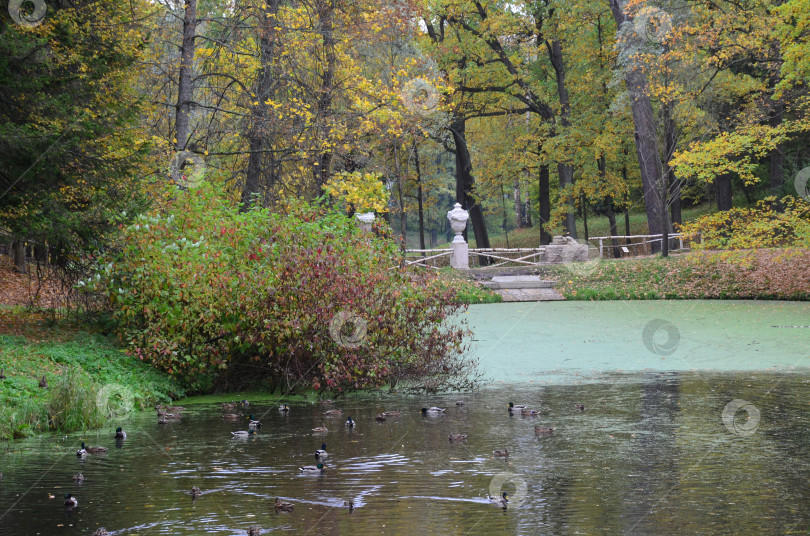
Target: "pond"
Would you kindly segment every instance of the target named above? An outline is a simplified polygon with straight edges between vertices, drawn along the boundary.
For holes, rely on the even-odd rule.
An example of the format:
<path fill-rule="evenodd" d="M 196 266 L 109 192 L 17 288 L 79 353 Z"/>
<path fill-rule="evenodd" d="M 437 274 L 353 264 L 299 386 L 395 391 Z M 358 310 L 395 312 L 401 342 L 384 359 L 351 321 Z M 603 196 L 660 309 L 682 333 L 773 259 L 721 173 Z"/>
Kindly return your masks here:
<path fill-rule="evenodd" d="M 99 526 L 119 535 L 188 534 L 238 535 L 257 525 L 264 534 L 280 533 L 322 535 L 435 534 L 807 534 L 810 530 L 810 413 L 807 366 L 810 328 L 792 327 L 807 324 L 810 310 L 805 304 L 737 302 L 503 304 L 472 307 L 468 316 L 476 338 L 473 349 L 491 380 L 480 392 L 424 398 L 362 395 L 328 405 L 292 402 L 289 413 L 278 412 L 278 403 L 254 398 L 249 409 L 263 420 L 260 432 L 245 439 L 232 439 L 230 431 L 247 429 L 246 424 L 222 420 L 220 403 L 186 401 L 182 420 L 159 425 L 154 414 L 140 413 L 121 423 L 129 434 L 123 442 L 113 440 L 113 430 L 27 440 L 0 446 L 0 535 L 91 535 Z M 325 474 L 302 474 L 297 467 L 317 463 L 313 453 L 326 442 Z M 77 458 L 75 452 L 82 440 L 109 448 L 107 453 Z M 509 401 L 540 410 L 536 417 L 508 413 Z M 506 491 L 509 501 L 505 511 L 485 498 Z M 271 505 L 277 496 L 293 505 L 293 511 L 276 513 Z M 62 505 L 65 492 L 75 494 L 80 504 L 69 511 Z M 420 407 L 446 406 L 445 414 L 422 416 Z M 403 414 L 376 422 L 377 413 L 396 410 Z M 344 410 L 338 418 L 322 415 L 330 407 Z M 468 434 L 466 441 L 449 442 L 450 433 Z M 188 493 L 194 485 L 204 493 L 194 501 Z M 537 434 L 534 426 L 555 427 L 554 432 Z M 358 423 L 353 430 L 343 424 L 349 415 Z M 493 450 L 509 449 L 509 457 L 493 456 Z M 71 479 L 79 471 L 86 477 L 81 485 Z M 323 424 L 329 430 L 323 435 L 311 430 Z M 343 504 L 353 500 L 353 512 Z"/>

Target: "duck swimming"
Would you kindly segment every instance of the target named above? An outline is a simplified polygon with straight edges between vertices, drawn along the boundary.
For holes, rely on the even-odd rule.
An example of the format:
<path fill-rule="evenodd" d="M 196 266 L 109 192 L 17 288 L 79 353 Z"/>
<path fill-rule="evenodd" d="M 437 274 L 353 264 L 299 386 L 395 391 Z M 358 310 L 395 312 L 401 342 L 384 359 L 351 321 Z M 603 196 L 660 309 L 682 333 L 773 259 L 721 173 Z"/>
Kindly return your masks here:
<path fill-rule="evenodd" d="M 70 494 L 65 494 L 65 500 L 64 505 L 68 507 L 75 507 L 79 504 L 78 503 L 77 499 Z"/>
<path fill-rule="evenodd" d="M 324 433 L 328 432 L 328 430 L 325 426 L 325 425 L 320 426 L 322 427 L 317 427 L 312 429 L 313 432 L 318 433 Z"/>
<path fill-rule="evenodd" d="M 81 473 L 77 473 L 77 474 L 73 476 L 73 480 L 79 484 L 83 483 L 83 482 L 85 479 L 84 475 Z"/>
<path fill-rule="evenodd" d="M 280 412 L 289 412 L 290 408 L 289 406 L 285 404 L 281 404 L 278 409 L 279 409 Z"/>
<path fill-rule="evenodd" d="M 316 450 L 315 455 L 316 458 L 324 458 L 328 456 L 328 454 L 326 450 L 326 445 L 324 442 L 321 447 L 321 449 Z"/>
<path fill-rule="evenodd" d="M 117 427 L 114 438 L 119 439 L 125 439 L 127 436 L 126 432 L 122 430 L 122 427 Z"/>
<path fill-rule="evenodd" d="M 535 426 L 535 433 L 539 435 L 552 434 L 555 430 L 556 429 L 552 427 L 536 426 Z"/>
<path fill-rule="evenodd" d="M 352 418 L 353 417 L 349 416 L 346 421 L 345 425 L 350 428 L 354 428 L 356 423 L 355 422 Z"/>
<path fill-rule="evenodd" d="M 467 437 L 467 434 L 455 434 L 451 433 L 450 435 L 449 433 L 449 440 L 450 442 L 461 441 L 466 441 Z"/>
<path fill-rule="evenodd" d="M 93 454 L 99 454 L 106 453 L 108 449 L 105 447 L 86 447 L 85 442 L 81 442 L 81 448 L 76 452 L 77 457 L 82 457 L 88 453 Z"/>
<path fill-rule="evenodd" d="M 258 420 L 254 419 L 253 413 L 252 415 L 251 413 L 247 419 L 249 422 L 249 428 L 260 428 L 261 424 L 260 420 Z"/>
<path fill-rule="evenodd" d="M 342 415 L 342 410 L 340 409 L 332 409 L 325 411 L 323 414 L 327 416 L 338 416 Z"/>
<path fill-rule="evenodd" d="M 428 408 L 422 408 L 421 413 L 424 414 L 429 414 L 436 415 L 443 414 L 446 410 L 446 408 L 435 407 L 432 407 Z"/>
<path fill-rule="evenodd" d="M 299 467 L 299 471 L 300 471 L 306 474 L 324 474 L 326 467 L 321 463 L 319 463 L 315 466 L 307 466 Z"/>
<path fill-rule="evenodd" d="M 196 486 L 193 486 L 190 492 L 191 497 L 195 499 L 203 494 L 200 488 Z"/>
<path fill-rule="evenodd" d="M 251 429 L 247 431 L 242 431 L 230 432 L 232 433 L 232 437 L 245 438 L 255 433 L 255 430 Z"/>
<path fill-rule="evenodd" d="M 505 510 L 507 509 L 508 497 L 507 492 L 503 492 L 501 497 L 497 497 L 489 496 L 488 498 L 491 504 L 499 506 Z"/>
<path fill-rule="evenodd" d="M 277 497 L 274 503 L 274 510 L 278 511 L 289 512 L 293 511 L 294 505 L 291 503 L 282 501 Z"/>
<path fill-rule="evenodd" d="M 528 408 L 528 405 L 522 404 L 517 404 L 517 405 L 512 402 L 509 402 L 509 410 L 510 412 L 515 411 L 520 411 Z"/>

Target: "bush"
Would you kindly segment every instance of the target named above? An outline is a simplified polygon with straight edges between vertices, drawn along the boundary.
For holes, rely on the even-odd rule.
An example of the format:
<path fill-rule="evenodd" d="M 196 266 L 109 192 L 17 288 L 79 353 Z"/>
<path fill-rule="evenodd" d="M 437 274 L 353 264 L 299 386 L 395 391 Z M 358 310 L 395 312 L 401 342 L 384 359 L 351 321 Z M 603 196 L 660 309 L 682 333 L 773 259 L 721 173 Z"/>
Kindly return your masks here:
<path fill-rule="evenodd" d="M 463 309 L 453 291 L 433 280 L 399 268 L 401 257 L 393 241 L 361 233 L 347 216 L 316 206 L 294 203 L 284 215 L 257 208 L 241 212 L 207 185 L 196 191 L 168 191 L 169 203 L 163 212 L 139 218 L 137 222 L 123 229 L 119 247 L 100 260 L 98 273 L 79 285 L 102 293 L 112 308 L 119 332 L 133 354 L 180 378 L 189 388 L 200 391 L 241 386 L 259 381 L 289 392 L 300 386 L 343 392 L 406 381 L 409 387 L 427 389 L 469 387 L 475 375 L 474 363 L 463 358 L 466 331 L 445 321 Z"/>
<path fill-rule="evenodd" d="M 810 247 L 810 202 L 788 196 L 779 201 L 773 197 L 765 198 L 752 208 L 736 208 L 707 215 L 679 227 L 679 230 L 692 240 L 694 249 L 741 249 L 787 247 Z M 702 236 L 702 243 L 695 240 L 698 236 Z"/>

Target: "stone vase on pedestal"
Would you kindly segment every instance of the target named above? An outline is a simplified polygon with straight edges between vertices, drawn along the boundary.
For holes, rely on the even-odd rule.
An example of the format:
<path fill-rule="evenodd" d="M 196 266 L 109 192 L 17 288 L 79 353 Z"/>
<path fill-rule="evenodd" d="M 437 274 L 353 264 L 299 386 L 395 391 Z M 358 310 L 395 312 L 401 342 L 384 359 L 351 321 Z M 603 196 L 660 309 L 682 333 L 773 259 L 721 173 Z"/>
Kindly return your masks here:
<path fill-rule="evenodd" d="M 447 212 L 447 217 L 456 236 L 451 244 L 451 255 L 450 259 L 451 267 L 455 269 L 469 270 L 469 250 L 468 245 L 464 239 L 462 234 L 466 228 L 467 221 L 469 220 L 469 213 L 462 208 L 461 204 L 455 203 L 453 210 Z"/>
<path fill-rule="evenodd" d="M 355 214 L 357 222 L 358 227 L 363 231 L 367 233 L 371 233 L 373 224 L 376 218 L 374 212 L 367 212 L 369 213 Z"/>

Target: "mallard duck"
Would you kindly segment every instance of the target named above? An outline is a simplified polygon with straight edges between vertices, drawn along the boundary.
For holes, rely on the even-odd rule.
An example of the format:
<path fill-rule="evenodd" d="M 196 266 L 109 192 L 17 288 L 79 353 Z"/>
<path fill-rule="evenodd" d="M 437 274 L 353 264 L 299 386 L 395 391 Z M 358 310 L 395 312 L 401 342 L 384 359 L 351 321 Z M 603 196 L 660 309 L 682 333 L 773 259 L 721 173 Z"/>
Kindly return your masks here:
<path fill-rule="evenodd" d="M 449 435 L 449 440 L 450 442 L 461 441 L 466 441 L 467 437 L 467 434 L 456 434 L 452 433 L 450 434 Z"/>
<path fill-rule="evenodd" d="M 77 499 L 70 494 L 65 494 L 65 498 L 64 505 L 68 507 L 75 507 L 79 504 L 78 503 Z"/>
<path fill-rule="evenodd" d="M 465 402 L 463 400 L 459 400 L 454 404 L 457 406 L 461 406 L 465 405 Z"/>
<path fill-rule="evenodd" d="M 221 407 L 224 409 L 234 409 L 237 407 L 237 403 L 233 402 L 229 403 L 223 403 Z"/>
<path fill-rule="evenodd" d="M 93 536 L 109 536 L 109 534 L 105 527 L 99 527 L 93 534 Z"/>
<path fill-rule="evenodd" d="M 436 415 L 443 414 L 446 410 L 446 408 L 432 407 L 428 408 L 422 408 L 421 411 L 422 414 L 431 414 Z"/>
<path fill-rule="evenodd" d="M 317 427 L 312 429 L 313 432 L 318 433 L 324 433 L 328 432 L 328 430 L 325 426 L 325 425 L 320 426 L 322 427 Z"/>
<path fill-rule="evenodd" d="M 119 439 L 125 439 L 127 436 L 126 432 L 122 430 L 122 427 L 117 427 L 114 438 Z"/>
<path fill-rule="evenodd" d="M 320 401 L 320 403 L 323 405 L 333 405 L 334 403 L 334 401 L 330 399 L 325 399 Z"/>
<path fill-rule="evenodd" d="M 501 497 L 497 497 L 489 496 L 488 498 L 491 504 L 496 505 L 504 509 L 507 509 L 508 497 L 508 493 L 503 491 Z"/>
<path fill-rule="evenodd" d="M 240 414 L 232 413 L 228 413 L 226 414 L 221 414 L 221 417 L 226 420 L 234 421 L 239 420 L 242 415 Z"/>
<path fill-rule="evenodd" d="M 521 410 L 521 415 L 524 416 L 535 416 L 539 415 L 540 411 L 527 408 L 525 408 Z"/>
<path fill-rule="evenodd" d="M 202 495 L 202 492 L 200 488 L 196 486 L 193 486 L 190 492 L 191 497 L 196 499 L 198 497 Z"/>
<path fill-rule="evenodd" d="M 293 510 L 294 506 L 292 503 L 284 502 L 277 497 L 275 500 L 273 507 L 277 511 L 289 512 Z"/>
<path fill-rule="evenodd" d="M 345 425 L 350 428 L 354 428 L 356 423 L 355 422 L 350 415 L 346 420 Z"/>
<path fill-rule="evenodd" d="M 398 410 L 394 411 L 387 411 L 382 414 L 386 417 L 398 417 L 402 415 L 402 412 Z"/>
<path fill-rule="evenodd" d="M 554 432 L 555 428 L 551 427 L 537 426 L 535 426 L 535 433 L 539 435 L 544 434 L 550 434 Z"/>
<path fill-rule="evenodd" d="M 348 507 L 350 513 L 353 512 L 354 508 L 354 504 L 352 500 L 346 500 L 345 502 L 344 500 L 343 506 Z"/>
<path fill-rule="evenodd" d="M 584 412 L 585 410 L 585 405 L 583 404 L 575 404 L 575 409 L 581 412 Z"/>
<path fill-rule="evenodd" d="M 240 403 L 241 407 L 246 408 L 250 406 L 250 403 L 245 399 L 244 399 L 240 401 Z"/>
<path fill-rule="evenodd" d="M 248 528 L 247 532 L 247 536 L 260 536 L 261 531 L 260 527 L 256 526 L 253 526 Z"/>
<path fill-rule="evenodd" d="M 82 484 L 85 479 L 84 475 L 82 473 L 78 473 L 73 476 L 73 480 L 77 483 Z"/>
<path fill-rule="evenodd" d="M 232 437 L 243 438 L 247 437 L 254 434 L 255 430 L 251 429 L 247 431 L 242 431 L 230 432 L 232 433 Z"/>
<path fill-rule="evenodd" d="M 515 411 L 520 411 L 528 408 L 528 405 L 522 404 L 515 405 L 513 402 L 509 402 L 509 410 L 510 412 Z"/>
<path fill-rule="evenodd" d="M 387 420 L 387 418 L 385 414 L 383 413 L 379 413 L 375 418 L 376 421 L 378 421 L 382 422 Z"/>
<path fill-rule="evenodd" d="M 278 409 L 279 409 L 280 412 L 285 412 L 285 413 L 290 411 L 290 407 L 289 406 L 285 404 L 281 404 Z"/>
<path fill-rule="evenodd" d="M 326 445 L 324 442 L 321 447 L 321 449 L 316 450 L 315 455 L 316 458 L 324 458 L 328 456 L 328 454 L 326 450 Z"/>
<path fill-rule="evenodd" d="M 105 447 L 89 447 L 85 445 L 85 442 L 82 442 L 81 447 L 77 452 L 77 456 L 80 457 L 87 453 L 94 454 L 101 454 L 106 453 L 108 449 Z"/>
<path fill-rule="evenodd" d="M 262 423 L 258 420 L 254 419 L 254 415 L 250 414 L 247 419 L 249 422 L 249 428 L 260 428 Z"/>
<path fill-rule="evenodd" d="M 43 375 L 39 382 L 39 387 L 42 388 L 47 388 L 48 386 L 48 384 L 45 375 Z"/>
<path fill-rule="evenodd" d="M 340 409 L 332 409 L 325 411 L 323 414 L 327 416 L 338 416 L 342 415 L 342 410 Z"/>
<path fill-rule="evenodd" d="M 327 468 L 321 463 L 319 463 L 315 466 L 307 466 L 299 467 L 299 471 L 308 474 L 323 474 Z"/>
<path fill-rule="evenodd" d="M 494 450 L 493 452 L 494 456 L 499 457 L 508 457 L 509 453 L 508 448 L 506 448 L 502 450 Z"/>

